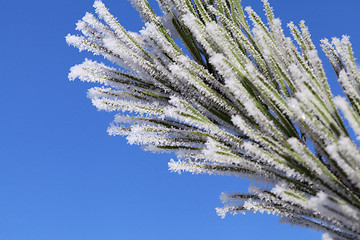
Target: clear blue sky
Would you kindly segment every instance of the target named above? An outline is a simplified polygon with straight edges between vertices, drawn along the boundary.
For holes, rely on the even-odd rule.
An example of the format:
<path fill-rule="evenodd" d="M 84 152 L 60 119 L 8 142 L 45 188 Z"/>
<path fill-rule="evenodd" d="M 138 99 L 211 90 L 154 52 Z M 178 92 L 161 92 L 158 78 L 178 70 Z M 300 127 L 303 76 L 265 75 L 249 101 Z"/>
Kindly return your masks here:
<path fill-rule="evenodd" d="M 169 173 L 167 165 L 170 155 L 157 155 L 144 152 L 137 146 L 128 146 L 124 138 L 107 136 L 106 130 L 113 117 L 111 113 L 97 112 L 86 97 L 86 90 L 92 85 L 79 82 L 68 82 L 67 75 L 70 67 L 83 61 L 85 57 L 91 58 L 91 54 L 81 53 L 64 43 L 67 33 L 75 33 L 75 23 L 88 11 L 92 11 L 92 0 L 31 0 L 1 0 L 0 29 L 0 47 L 1 51 L 0 64 L 0 110 L 0 240 L 7 240 L 158 240 L 197 240 L 242 239 L 246 240 L 271 239 L 320 239 L 321 234 L 311 230 L 279 224 L 277 217 L 258 214 L 228 216 L 224 220 L 217 216 L 214 209 L 222 205 L 219 199 L 220 192 L 246 192 L 249 182 L 241 179 L 228 177 Z M 286 23 L 292 20 L 297 23 L 303 18 L 307 21 L 317 47 L 321 38 L 350 34 L 355 51 L 360 55 L 359 9 L 360 1 L 350 0 L 337 1 L 333 0 L 272 0 L 276 15 Z M 143 24 L 127 0 L 103 0 L 112 12 L 127 29 L 137 32 Z M 243 0 L 243 5 L 251 5 L 260 12 L 260 0 Z M 335 82 L 328 63 L 324 61 L 330 80 Z M 339 86 L 334 83 L 333 88 Z"/>

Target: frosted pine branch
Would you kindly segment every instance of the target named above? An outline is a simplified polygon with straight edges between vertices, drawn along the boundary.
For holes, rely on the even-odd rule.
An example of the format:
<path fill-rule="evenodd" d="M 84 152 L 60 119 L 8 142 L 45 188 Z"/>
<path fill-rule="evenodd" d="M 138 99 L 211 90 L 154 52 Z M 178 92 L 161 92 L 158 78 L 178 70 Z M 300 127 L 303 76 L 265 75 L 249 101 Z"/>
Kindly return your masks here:
<path fill-rule="evenodd" d="M 343 89 L 344 96 L 333 97 L 320 59 L 308 29 L 303 20 L 297 27 L 293 22 L 288 24 L 292 37 L 285 36 L 281 21 L 275 17 L 272 9 L 267 0 L 263 0 L 265 13 L 267 17 L 266 23 L 249 7 L 243 9 L 238 0 L 157 0 L 163 11 L 163 16 L 157 16 L 146 0 L 132 0 L 146 22 L 144 28 L 138 33 L 126 31 L 100 0 L 94 2 L 96 16 L 88 12 L 75 28 L 81 32 L 82 36 L 67 35 L 66 41 L 80 50 L 87 50 L 110 61 L 114 67 L 90 60 L 72 67 L 68 78 L 102 84 L 106 87 L 94 87 L 89 90 L 88 96 L 99 110 L 118 112 L 108 130 L 109 134 L 126 136 L 129 143 L 143 145 L 146 150 L 157 152 L 173 152 L 178 156 L 178 161 L 170 160 L 169 167 L 171 171 L 213 174 L 244 177 L 269 187 L 251 186 L 248 194 L 235 193 L 222 195 L 225 206 L 216 210 L 223 218 L 227 213 L 264 212 L 280 216 L 282 222 L 308 227 L 324 232 L 324 239 L 360 239 L 360 151 L 358 141 L 360 137 L 360 75 L 348 37 L 321 40 L 321 46 L 332 66 Z M 180 38 L 183 45 L 179 47 L 173 39 Z M 184 53 L 180 47 L 186 47 L 190 55 Z"/>

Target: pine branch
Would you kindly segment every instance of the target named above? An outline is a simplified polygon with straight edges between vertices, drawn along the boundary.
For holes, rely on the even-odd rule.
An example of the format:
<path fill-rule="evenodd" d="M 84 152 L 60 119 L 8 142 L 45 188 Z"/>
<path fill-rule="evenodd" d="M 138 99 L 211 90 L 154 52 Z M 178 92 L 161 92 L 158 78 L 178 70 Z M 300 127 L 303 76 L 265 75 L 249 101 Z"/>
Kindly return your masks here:
<path fill-rule="evenodd" d="M 88 96 L 99 110 L 118 112 L 108 131 L 112 135 L 126 135 L 129 143 L 143 145 L 146 150 L 158 152 L 176 152 L 179 161 L 170 160 L 169 167 L 171 171 L 239 176 L 267 184 L 268 188 L 250 187 L 249 194 L 223 194 L 222 199 L 228 204 L 216 210 L 223 218 L 227 213 L 264 212 L 281 216 L 283 222 L 311 228 L 325 232 L 324 239 L 360 239 L 360 148 L 356 141 L 360 139 L 360 76 L 348 36 L 322 41 L 322 47 L 336 74 L 346 97 L 333 97 L 320 59 L 308 29 L 303 20 L 298 27 L 291 23 L 287 24 L 293 37 L 285 37 L 280 21 L 275 15 L 267 0 L 263 0 L 267 24 L 249 7 L 244 10 L 238 0 L 157 0 L 163 11 L 163 16 L 157 16 L 146 0 L 132 0 L 146 22 L 144 28 L 138 33 L 128 32 L 106 8 L 101 1 L 95 1 L 94 6 L 97 17 L 89 13 L 77 23 L 77 30 L 81 31 L 82 36 L 67 35 L 66 39 L 69 44 L 103 57 L 119 67 L 109 67 L 104 64 L 89 60 L 72 68 L 68 79 L 99 83 L 107 87 L 95 87 L 89 90 Z M 189 55 L 185 54 L 174 38 L 180 38 Z M 347 126 L 356 134 L 356 140 L 349 134 Z"/>

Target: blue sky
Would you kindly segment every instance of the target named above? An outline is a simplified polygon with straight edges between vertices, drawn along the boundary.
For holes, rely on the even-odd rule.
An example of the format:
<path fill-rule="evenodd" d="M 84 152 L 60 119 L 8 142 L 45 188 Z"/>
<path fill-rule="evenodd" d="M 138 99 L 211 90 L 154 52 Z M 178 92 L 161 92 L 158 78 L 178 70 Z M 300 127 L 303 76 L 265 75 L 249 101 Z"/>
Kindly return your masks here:
<path fill-rule="evenodd" d="M 1 51 L 0 64 L 1 82 L 0 106 L 2 114 L 0 120 L 0 239 L 9 240 L 103 240 L 178 239 L 195 240 L 208 239 L 320 239 L 321 234 L 311 230 L 279 224 L 277 217 L 257 214 L 231 216 L 221 219 L 215 214 L 215 207 L 222 206 L 218 196 L 223 192 L 246 192 L 249 182 L 238 178 L 185 174 L 180 175 L 168 172 L 167 161 L 174 156 L 153 154 L 141 151 L 140 147 L 127 145 L 124 138 L 107 136 L 106 130 L 114 114 L 97 111 L 86 97 L 86 90 L 93 85 L 68 81 L 67 76 L 70 67 L 83 61 L 85 57 L 91 58 L 91 54 L 81 53 L 64 43 L 67 33 L 75 33 L 75 23 L 88 11 L 92 11 L 92 0 L 17 1 L 1 0 L 0 27 L 2 31 L 0 41 Z M 314 42 L 319 47 L 320 38 L 341 37 L 342 33 L 350 35 L 356 53 L 360 47 L 359 14 L 360 1 L 350 0 L 338 1 L 330 0 L 272 0 L 276 15 L 285 23 L 292 20 L 296 23 L 304 19 L 311 30 Z M 127 0 L 103 0 L 111 11 L 128 30 L 137 31 L 142 27 L 143 22 Z M 338 87 L 328 62 L 323 61 L 334 90 Z M 250 5 L 261 12 L 260 0 L 243 0 L 243 5 Z"/>

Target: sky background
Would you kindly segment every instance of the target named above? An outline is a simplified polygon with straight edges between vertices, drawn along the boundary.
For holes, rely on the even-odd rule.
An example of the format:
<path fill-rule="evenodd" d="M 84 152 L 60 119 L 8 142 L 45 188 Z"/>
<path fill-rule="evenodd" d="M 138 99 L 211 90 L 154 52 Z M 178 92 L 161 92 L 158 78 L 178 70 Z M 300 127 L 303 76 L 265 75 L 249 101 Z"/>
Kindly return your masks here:
<path fill-rule="evenodd" d="M 125 138 L 108 136 L 106 130 L 113 117 L 114 113 L 98 112 L 86 97 L 86 90 L 94 85 L 67 80 L 68 68 L 92 56 L 87 53 L 81 53 L 66 44 L 65 37 L 68 33 L 75 33 L 75 24 L 87 11 L 92 12 L 93 1 L 87 0 L 31 0 L 0 0 L 1 5 L 0 24 L 0 90 L 0 240 L 11 240 L 161 240 L 244 239 L 248 240 L 269 239 L 320 239 L 321 234 L 312 230 L 280 224 L 277 217 L 259 214 L 229 215 L 224 220 L 216 215 L 215 207 L 222 206 L 219 196 L 222 192 L 246 192 L 250 183 L 239 178 L 169 173 L 167 164 L 172 155 L 162 155 L 143 152 L 140 147 L 127 145 Z M 309 27 L 315 44 L 319 48 L 320 38 L 340 37 L 344 34 L 349 34 L 357 57 L 360 53 L 359 9 L 360 1 L 352 0 L 337 1 L 333 0 L 271 0 L 276 15 L 281 18 L 284 24 L 292 20 L 296 23 L 304 19 Z M 144 25 L 128 0 L 103 0 L 109 9 L 128 30 L 137 31 Z M 333 89 L 338 87 L 330 65 L 320 53 Z M 261 8 L 260 0 L 243 0 L 243 6 L 252 5 L 260 14 Z"/>

